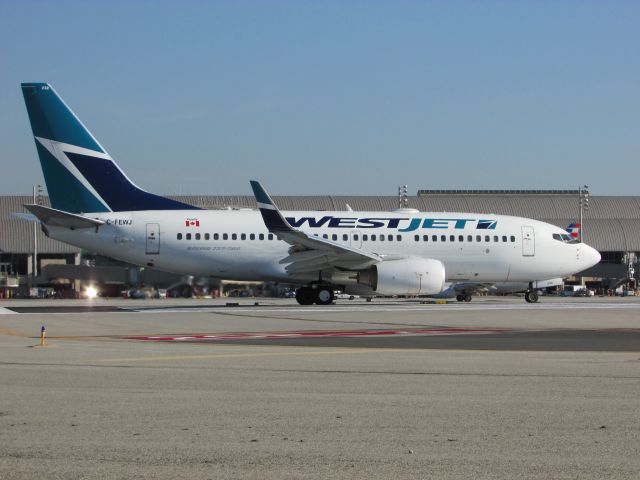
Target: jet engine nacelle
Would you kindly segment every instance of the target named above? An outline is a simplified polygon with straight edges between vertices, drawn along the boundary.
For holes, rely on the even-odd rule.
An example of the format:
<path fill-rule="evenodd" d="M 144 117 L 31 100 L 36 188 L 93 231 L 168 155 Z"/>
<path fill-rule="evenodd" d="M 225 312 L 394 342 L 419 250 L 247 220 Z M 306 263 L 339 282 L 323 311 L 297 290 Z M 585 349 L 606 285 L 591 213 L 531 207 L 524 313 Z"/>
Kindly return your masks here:
<path fill-rule="evenodd" d="M 430 295 L 439 293 L 443 290 L 445 281 L 445 268 L 442 262 L 434 259 L 414 258 L 384 261 L 358 274 L 358 283 L 367 285 L 372 288 L 375 293 L 383 295 Z"/>

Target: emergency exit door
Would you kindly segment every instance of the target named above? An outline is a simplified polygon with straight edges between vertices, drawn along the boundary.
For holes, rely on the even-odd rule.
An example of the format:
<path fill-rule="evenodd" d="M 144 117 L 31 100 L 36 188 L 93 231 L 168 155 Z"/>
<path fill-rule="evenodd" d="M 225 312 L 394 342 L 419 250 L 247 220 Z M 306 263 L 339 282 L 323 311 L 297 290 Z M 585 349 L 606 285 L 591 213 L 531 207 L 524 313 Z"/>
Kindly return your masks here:
<path fill-rule="evenodd" d="M 522 256 L 535 256 L 535 234 L 533 226 L 522 226 Z"/>
<path fill-rule="evenodd" d="M 361 249 L 362 247 L 362 235 L 360 231 L 356 230 L 352 230 L 350 233 L 350 246 L 353 248 Z"/>
<path fill-rule="evenodd" d="M 160 235 L 159 224 L 155 223 L 147 223 L 146 226 L 146 254 L 150 255 L 159 254 L 160 244 Z"/>

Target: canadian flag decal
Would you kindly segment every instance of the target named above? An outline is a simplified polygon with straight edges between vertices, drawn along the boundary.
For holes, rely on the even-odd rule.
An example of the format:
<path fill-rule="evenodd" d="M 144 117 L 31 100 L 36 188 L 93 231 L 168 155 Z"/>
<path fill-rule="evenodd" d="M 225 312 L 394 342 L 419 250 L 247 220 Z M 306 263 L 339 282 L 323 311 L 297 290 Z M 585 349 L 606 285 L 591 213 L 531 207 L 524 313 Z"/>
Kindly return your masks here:
<path fill-rule="evenodd" d="M 198 219 L 195 218 L 185 219 L 185 226 L 188 227 L 199 227 L 200 225 L 200 223 Z"/>

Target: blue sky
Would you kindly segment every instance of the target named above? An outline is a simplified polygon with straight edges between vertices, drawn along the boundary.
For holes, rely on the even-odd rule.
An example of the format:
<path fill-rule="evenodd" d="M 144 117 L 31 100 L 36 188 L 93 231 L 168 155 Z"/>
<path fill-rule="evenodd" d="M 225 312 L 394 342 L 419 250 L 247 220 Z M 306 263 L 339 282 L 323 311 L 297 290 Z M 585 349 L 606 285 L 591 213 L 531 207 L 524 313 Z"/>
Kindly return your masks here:
<path fill-rule="evenodd" d="M 250 194 L 249 179 L 259 179 L 273 194 L 394 194 L 399 184 L 408 184 L 411 194 L 420 188 L 471 189 L 575 188 L 586 182 L 594 195 L 640 195 L 640 1 L 437 1 L 429 2 L 335 1 L 126 2 L 0 1 L 0 194 L 26 194 L 42 177 L 19 87 L 21 81 L 49 81 L 131 178 L 144 189 L 163 194 Z"/>

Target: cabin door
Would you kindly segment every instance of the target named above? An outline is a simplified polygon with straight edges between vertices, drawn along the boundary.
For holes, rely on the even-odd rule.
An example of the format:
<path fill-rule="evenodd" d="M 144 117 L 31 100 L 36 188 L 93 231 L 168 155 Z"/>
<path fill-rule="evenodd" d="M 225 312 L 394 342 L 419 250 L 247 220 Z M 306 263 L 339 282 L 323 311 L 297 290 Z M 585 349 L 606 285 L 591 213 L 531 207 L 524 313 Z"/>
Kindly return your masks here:
<path fill-rule="evenodd" d="M 535 234 L 533 226 L 522 226 L 522 256 L 535 256 Z"/>
<path fill-rule="evenodd" d="M 155 255 L 160 253 L 160 235 L 159 224 L 155 223 L 146 223 L 146 255 Z"/>

